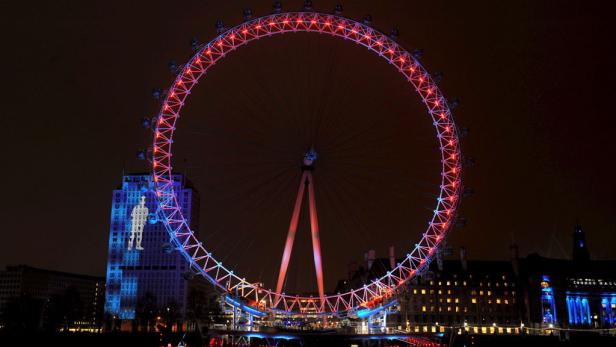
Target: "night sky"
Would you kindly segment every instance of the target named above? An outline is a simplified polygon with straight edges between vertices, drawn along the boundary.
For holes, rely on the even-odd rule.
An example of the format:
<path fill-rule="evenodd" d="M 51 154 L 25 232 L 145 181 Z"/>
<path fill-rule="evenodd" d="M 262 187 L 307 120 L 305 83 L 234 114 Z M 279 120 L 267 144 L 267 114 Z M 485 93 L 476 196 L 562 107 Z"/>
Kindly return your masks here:
<path fill-rule="evenodd" d="M 360 260 L 369 247 L 382 256 L 391 244 L 402 256 L 419 237 L 434 206 L 439 170 L 438 153 L 431 123 L 417 98 L 393 68 L 364 48 L 342 40 L 307 34 L 295 34 L 259 41 L 230 54 L 194 91 L 179 123 L 174 157 L 178 171 L 188 175 L 202 195 L 201 233 L 206 244 L 226 263 L 255 279 L 271 283 L 276 272 L 300 175 L 299 162 L 304 150 L 313 144 L 319 153 L 315 175 L 327 287 L 344 274 L 347 261 Z M 510 242 L 518 243 L 522 255 L 534 252 L 553 257 L 570 257 L 572 227 L 579 221 L 586 231 L 593 259 L 616 259 L 616 186 L 613 177 L 616 148 L 612 140 L 616 122 L 613 109 L 616 55 L 611 10 L 598 1 L 443 2 L 439 1 L 355 1 L 344 3 L 344 15 L 357 19 L 371 13 L 375 27 L 387 33 L 393 25 L 400 29 L 399 42 L 408 49 L 424 48 L 422 62 L 430 72 L 443 72 L 442 92 L 463 102 L 454 112 L 460 126 L 471 128 L 463 143 L 463 153 L 476 159 L 476 165 L 465 172 L 465 183 L 477 192 L 462 203 L 461 214 L 469 220 L 466 228 L 453 230 L 448 242 L 453 247 L 465 246 L 471 259 L 508 259 Z M 151 137 L 139 124 L 141 117 L 155 115 L 158 104 L 150 95 L 151 88 L 169 86 L 173 77 L 166 67 L 170 59 L 181 63 L 189 58 L 191 37 L 207 41 L 215 36 L 214 22 L 220 17 L 228 26 L 240 23 L 242 8 L 251 7 L 257 16 L 271 12 L 271 1 L 189 1 L 176 5 L 164 1 L 106 2 L 57 1 L 38 4 L 13 2 L 0 5 L 3 27 L 2 82 L 3 184 L 0 265 L 23 263 L 45 268 L 100 275 L 105 273 L 111 194 L 125 173 L 147 171 L 147 166 L 135 158 L 136 150 L 147 146 Z M 287 288 L 313 290 L 309 232 L 305 219 L 301 224 Z M 335 2 L 315 1 L 315 9 L 330 12 Z M 301 1 L 285 1 L 285 10 L 301 9 Z"/>

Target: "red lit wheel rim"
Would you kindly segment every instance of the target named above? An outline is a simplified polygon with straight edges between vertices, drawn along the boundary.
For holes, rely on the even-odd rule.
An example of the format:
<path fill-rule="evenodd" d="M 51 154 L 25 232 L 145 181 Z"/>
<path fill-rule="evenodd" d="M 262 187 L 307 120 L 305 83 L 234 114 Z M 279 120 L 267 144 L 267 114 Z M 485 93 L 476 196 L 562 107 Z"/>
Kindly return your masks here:
<path fill-rule="evenodd" d="M 226 31 L 198 50 L 180 71 L 167 93 L 158 116 L 154 135 L 152 168 L 156 194 L 158 198 L 163 221 L 173 242 L 195 270 L 220 289 L 237 296 L 244 304 L 263 311 L 277 311 L 301 314 L 314 312 L 323 314 L 351 311 L 361 307 L 370 307 L 392 296 L 395 289 L 413 277 L 426 266 L 453 223 L 460 196 L 461 182 L 460 148 L 455 124 L 446 100 L 438 87 L 424 68 L 410 53 L 384 34 L 364 24 L 336 15 L 311 12 L 295 12 L 269 15 L 248 21 Z M 441 158 L 441 185 L 433 215 L 420 239 L 401 262 L 384 276 L 348 292 L 325 296 L 323 300 L 317 297 L 305 297 L 276 292 L 253 283 L 238 275 L 218 261 L 194 235 L 178 204 L 173 187 L 172 148 L 176 123 L 192 89 L 213 65 L 237 48 L 257 39 L 287 32 L 306 32 L 326 34 L 352 41 L 372 51 L 396 68 L 408 81 L 411 87 L 418 93 L 432 120 L 440 146 Z"/>

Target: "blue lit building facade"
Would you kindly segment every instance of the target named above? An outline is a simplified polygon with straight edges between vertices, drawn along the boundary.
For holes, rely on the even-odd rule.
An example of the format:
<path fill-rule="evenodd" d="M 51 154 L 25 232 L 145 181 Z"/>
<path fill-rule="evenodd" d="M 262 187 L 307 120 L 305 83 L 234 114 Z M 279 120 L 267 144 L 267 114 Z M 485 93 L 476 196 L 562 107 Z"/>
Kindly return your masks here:
<path fill-rule="evenodd" d="M 169 237 L 164 225 L 158 220 L 157 203 L 153 190 L 152 176 L 148 174 L 124 175 L 121 187 L 113 191 L 112 199 L 107 272 L 105 312 L 108 317 L 124 320 L 137 319 L 146 296 L 150 306 L 154 304 L 158 310 L 173 309 L 181 317 L 185 316 L 188 291 L 188 283 L 183 276 L 187 270 L 187 263 L 179 252 L 174 252 L 169 246 Z M 199 202 L 198 194 L 190 186 L 182 175 L 173 175 L 174 187 L 178 201 L 193 230 L 197 230 Z"/>
<path fill-rule="evenodd" d="M 538 325 L 571 328 L 616 328 L 616 261 L 603 261 L 591 260 L 584 232 L 580 226 L 574 228 L 572 259 L 554 259 L 544 258 L 537 255 L 531 255 L 522 260 L 520 281 L 525 291 L 525 304 L 523 308 L 525 315 L 525 321 Z"/>

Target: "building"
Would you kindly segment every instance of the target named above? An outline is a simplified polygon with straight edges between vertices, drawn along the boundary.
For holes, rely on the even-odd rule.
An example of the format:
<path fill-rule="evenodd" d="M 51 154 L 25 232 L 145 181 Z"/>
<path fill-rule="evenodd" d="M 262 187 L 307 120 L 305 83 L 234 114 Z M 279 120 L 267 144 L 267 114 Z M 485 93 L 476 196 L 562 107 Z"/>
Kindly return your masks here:
<path fill-rule="evenodd" d="M 616 261 L 601 261 L 591 260 L 585 239 L 585 234 L 580 226 L 575 226 L 573 236 L 573 246 L 572 259 L 553 259 L 545 258 L 535 254 L 521 260 L 521 267 L 520 280 L 525 292 L 526 299 L 522 308 L 524 313 L 524 320 L 534 327 L 556 326 L 567 328 L 614 328 L 616 321 Z"/>
<path fill-rule="evenodd" d="M 0 272 L 0 315 L 3 319 L 2 325 L 10 328 L 11 324 L 21 325 L 28 321 L 29 329 L 36 330 L 44 329 L 52 331 L 61 330 L 100 331 L 103 322 L 104 288 L 104 278 L 56 271 L 46 270 L 23 265 L 7 266 L 5 271 Z"/>
<path fill-rule="evenodd" d="M 410 327 L 417 332 L 426 332 L 437 329 L 441 326 L 465 326 L 475 329 L 519 325 L 521 321 L 518 305 L 520 295 L 517 286 L 517 280 L 513 272 L 511 263 L 506 261 L 466 261 L 444 260 L 440 266 L 434 263 L 430 267 L 424 274 L 411 281 L 399 297 L 400 307 L 400 319 L 401 325 Z"/>
<path fill-rule="evenodd" d="M 387 321 L 388 327 L 416 332 L 445 332 L 448 328 L 479 334 L 517 334 L 523 331 L 533 333 L 550 333 L 552 328 L 579 329 L 616 327 L 616 261 L 601 261 L 591 260 L 584 232 L 579 225 L 574 228 L 572 259 L 551 259 L 532 254 L 520 259 L 516 245 L 512 246 L 510 260 L 494 261 L 467 260 L 465 248 L 460 248 L 459 259 L 444 256 L 445 251 L 439 250 L 435 258 L 422 273 L 411 280 L 396 293 L 397 305 L 389 310 Z M 364 264 L 351 263 L 348 278 L 339 281 L 336 291 L 341 292 L 356 288 L 378 277 L 382 276 L 399 262 L 391 247 L 387 258 L 377 258 L 373 250 L 366 252 Z"/>
<path fill-rule="evenodd" d="M 150 320 L 157 316 L 165 315 L 167 320 L 181 321 L 186 315 L 189 289 L 189 283 L 186 278 L 189 273 L 188 264 L 178 251 L 174 251 L 169 241 L 169 235 L 163 223 L 158 219 L 159 215 L 157 211 L 158 202 L 154 194 L 152 177 L 148 174 L 132 174 L 123 176 L 122 185 L 112 195 L 105 312 L 108 317 L 126 322 L 137 320 Z M 193 230 L 197 231 L 199 203 L 199 196 L 183 175 L 173 175 L 173 182 L 179 205 Z M 129 329 L 130 324 L 122 324 L 123 329 Z"/>

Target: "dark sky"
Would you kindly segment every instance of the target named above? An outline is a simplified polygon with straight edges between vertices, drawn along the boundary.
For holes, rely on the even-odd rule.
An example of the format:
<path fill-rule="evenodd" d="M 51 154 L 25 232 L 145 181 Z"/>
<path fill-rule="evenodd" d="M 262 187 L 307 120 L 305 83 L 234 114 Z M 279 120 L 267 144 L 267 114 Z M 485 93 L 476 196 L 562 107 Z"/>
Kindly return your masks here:
<path fill-rule="evenodd" d="M 236 52 L 218 66 L 197 88 L 178 127 L 176 166 L 190 175 L 203 196 L 202 235 L 225 262 L 269 282 L 279 259 L 299 175 L 296 159 L 312 143 L 321 154 L 315 175 L 328 287 L 344 270 L 346 261 L 359 258 L 372 245 L 381 256 L 391 243 L 401 252 L 416 240 L 431 210 L 438 164 L 431 126 L 417 99 L 391 67 L 363 49 L 342 40 L 300 34 L 257 42 Z M 592 255 L 597 259 L 616 258 L 616 186 L 613 175 L 616 148 L 612 140 L 616 123 L 613 109 L 615 74 L 612 64 L 616 59 L 611 12 L 602 1 L 457 1 L 356 1 L 345 3 L 345 15 L 357 19 L 370 12 L 376 28 L 386 31 L 397 25 L 403 47 L 424 49 L 423 64 L 432 72 L 444 72 L 443 93 L 463 100 L 455 112 L 458 123 L 472 130 L 462 149 L 478 163 L 466 171 L 466 184 L 474 188 L 477 195 L 463 202 L 461 213 L 468 218 L 467 228 L 454 230 L 448 242 L 455 247 L 466 246 L 471 258 L 506 259 L 512 239 L 520 245 L 522 255 L 532 252 L 558 257 L 569 257 L 572 227 L 578 220 L 587 232 Z M 111 191 L 118 186 L 123 172 L 145 171 L 147 166 L 133 158 L 137 149 L 148 145 L 148 133 L 139 127 L 139 118 L 156 113 L 157 104 L 149 95 L 154 86 L 166 87 L 173 79 L 166 67 L 169 60 L 184 61 L 189 57 L 191 36 L 206 41 L 214 36 L 214 22 L 219 17 L 231 26 L 240 22 L 243 7 L 253 7 L 256 16 L 270 12 L 271 1 L 188 1 L 176 6 L 167 1 L 2 3 L 3 40 L 3 106 L 0 112 L 3 134 L 3 186 L 0 265 L 22 263 L 47 268 L 101 275 L 105 269 Z M 300 289 L 309 286 L 310 263 L 308 231 L 302 223 L 296 254 L 295 277 L 288 278 Z M 330 11 L 333 1 L 315 1 L 315 8 Z M 285 9 L 300 9 L 301 1 L 286 1 Z M 318 135 L 312 129 L 325 118 Z"/>

